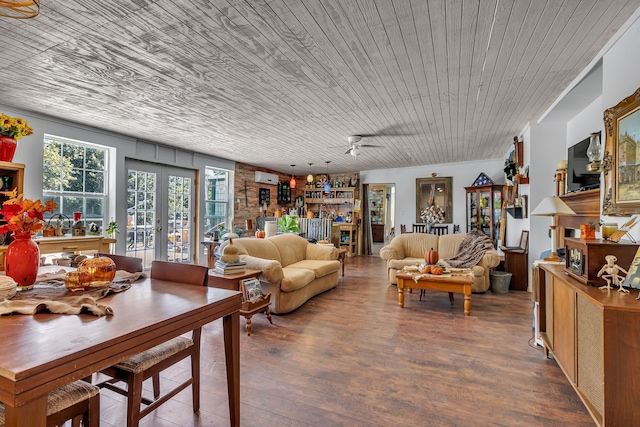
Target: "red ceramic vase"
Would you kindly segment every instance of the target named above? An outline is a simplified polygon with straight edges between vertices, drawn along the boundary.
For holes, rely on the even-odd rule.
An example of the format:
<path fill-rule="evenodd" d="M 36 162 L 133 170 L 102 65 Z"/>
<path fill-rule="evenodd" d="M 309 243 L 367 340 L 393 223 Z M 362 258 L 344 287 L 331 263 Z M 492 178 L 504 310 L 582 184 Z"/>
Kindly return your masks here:
<path fill-rule="evenodd" d="M 37 275 L 40 258 L 39 246 L 32 240 L 32 234 L 28 232 L 14 232 L 14 240 L 10 243 L 5 254 L 5 265 L 6 275 L 12 278 L 16 281 L 18 290 L 25 290 L 33 288 Z"/>
<path fill-rule="evenodd" d="M 13 138 L 5 136 L 0 136 L 0 161 L 12 162 L 15 152 L 17 145 L 17 141 Z"/>

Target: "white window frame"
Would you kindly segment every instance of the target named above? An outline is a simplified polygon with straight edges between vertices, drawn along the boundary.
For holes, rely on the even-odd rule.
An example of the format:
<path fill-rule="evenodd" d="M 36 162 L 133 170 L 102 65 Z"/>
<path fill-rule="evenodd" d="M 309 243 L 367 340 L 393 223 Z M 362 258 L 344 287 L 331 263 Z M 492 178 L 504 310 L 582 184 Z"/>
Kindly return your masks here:
<path fill-rule="evenodd" d="M 83 207 L 82 218 L 86 223 L 87 231 L 89 231 L 89 224 L 98 221 L 102 220 L 102 227 L 99 228 L 100 235 L 109 222 L 109 194 L 108 190 L 110 186 L 109 159 L 110 161 L 110 147 L 89 142 L 72 139 L 49 134 L 45 134 L 43 141 L 43 148 L 48 141 L 62 142 L 60 143 L 96 149 L 104 150 L 104 167 L 103 172 L 104 174 L 103 193 L 95 193 L 77 192 L 57 190 L 49 190 L 45 188 L 43 175 L 43 183 L 42 190 L 43 200 L 59 197 L 61 201 L 64 197 L 75 197 L 83 199 L 92 198 L 102 199 L 103 207 L 103 218 L 86 218 L 84 211 L 86 204 L 83 200 Z M 62 205 L 56 209 L 56 213 L 64 213 Z M 81 171 L 85 172 L 86 163 Z M 65 214 L 72 220 L 72 215 Z M 43 158 L 43 169 L 46 166 Z M 52 214 L 46 214 L 49 218 Z M 73 169 L 78 171 L 78 168 Z"/>

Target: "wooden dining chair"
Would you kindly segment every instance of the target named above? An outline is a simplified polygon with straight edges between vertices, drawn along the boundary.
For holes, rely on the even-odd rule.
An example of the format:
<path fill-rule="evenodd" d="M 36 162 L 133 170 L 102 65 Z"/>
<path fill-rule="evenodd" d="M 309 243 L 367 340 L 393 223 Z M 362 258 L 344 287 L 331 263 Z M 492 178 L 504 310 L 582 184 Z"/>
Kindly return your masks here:
<path fill-rule="evenodd" d="M 81 380 L 79 380 L 48 393 L 46 427 L 62 426 L 67 420 L 72 420 L 72 427 L 80 426 L 80 419 L 85 427 L 100 427 L 100 396 L 98 387 Z M 0 403 L 0 427 L 5 427 L 5 411 L 4 404 Z"/>
<path fill-rule="evenodd" d="M 420 233 L 426 233 L 426 224 L 413 224 L 413 232 Z"/>
<path fill-rule="evenodd" d="M 441 225 L 443 224 L 437 225 L 435 224 L 430 227 L 430 233 L 436 235 L 444 235 L 449 233 L 448 225 Z"/>
<path fill-rule="evenodd" d="M 107 257 L 113 260 L 116 266 L 116 270 L 122 270 L 126 271 L 130 273 L 142 272 L 143 270 L 142 259 L 140 258 L 120 255 L 103 253 L 99 253 L 98 256 L 101 257 Z"/>
<path fill-rule="evenodd" d="M 405 224 L 401 224 L 400 229 L 401 227 L 401 234 L 403 234 L 407 233 L 406 226 Z"/>
<path fill-rule="evenodd" d="M 190 338 L 180 336 L 129 358 L 100 372 L 112 378 L 99 384 L 99 386 L 114 391 L 127 397 L 127 427 L 137 427 L 141 419 L 191 384 L 192 388 L 193 412 L 199 412 L 200 380 L 200 353 L 201 327 L 193 330 Z M 208 267 L 193 264 L 177 263 L 162 261 L 152 261 L 150 276 L 153 279 L 176 282 L 176 286 L 192 285 L 205 286 L 208 273 Z M 163 395 L 160 395 L 160 372 L 188 357 L 191 359 L 191 377 Z M 142 382 L 152 377 L 153 393 L 153 399 L 149 399 L 142 396 Z M 114 384 L 120 381 L 127 382 L 127 390 L 123 389 Z M 142 409 L 142 404 L 147 406 Z"/>

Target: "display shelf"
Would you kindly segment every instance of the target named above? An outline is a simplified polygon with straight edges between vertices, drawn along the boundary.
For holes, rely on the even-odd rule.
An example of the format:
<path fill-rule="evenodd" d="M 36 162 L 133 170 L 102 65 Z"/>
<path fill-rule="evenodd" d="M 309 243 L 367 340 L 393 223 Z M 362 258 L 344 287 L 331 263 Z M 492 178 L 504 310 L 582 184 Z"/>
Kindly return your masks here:
<path fill-rule="evenodd" d="M 502 185 L 491 184 L 465 187 L 466 193 L 466 206 L 467 232 L 474 230 L 480 230 L 489 236 L 497 244 L 499 235 L 502 204 Z"/>
<path fill-rule="evenodd" d="M 355 255 L 357 250 L 357 236 L 358 226 L 355 224 L 335 223 L 333 224 L 332 241 L 335 247 L 347 249 L 347 256 L 351 257 Z"/>

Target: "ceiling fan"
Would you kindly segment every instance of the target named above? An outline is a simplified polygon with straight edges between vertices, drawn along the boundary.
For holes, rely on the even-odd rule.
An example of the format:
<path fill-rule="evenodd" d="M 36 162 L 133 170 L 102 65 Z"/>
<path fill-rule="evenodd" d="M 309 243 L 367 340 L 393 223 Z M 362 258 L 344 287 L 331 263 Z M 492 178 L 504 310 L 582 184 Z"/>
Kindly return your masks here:
<path fill-rule="evenodd" d="M 362 135 L 354 135 L 348 137 L 348 141 L 351 147 L 344 154 L 351 154 L 356 159 L 361 152 L 363 147 L 372 148 L 381 148 L 384 146 L 379 145 L 363 144 L 361 143 L 362 139 Z"/>

